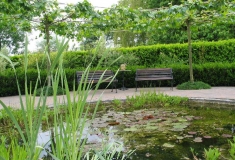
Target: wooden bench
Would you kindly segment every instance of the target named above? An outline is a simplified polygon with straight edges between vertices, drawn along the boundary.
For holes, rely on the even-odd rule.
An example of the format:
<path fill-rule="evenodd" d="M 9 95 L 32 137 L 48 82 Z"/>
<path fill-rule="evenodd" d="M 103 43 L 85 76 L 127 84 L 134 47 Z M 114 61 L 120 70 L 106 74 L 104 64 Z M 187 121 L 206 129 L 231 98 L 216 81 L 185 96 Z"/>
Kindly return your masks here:
<path fill-rule="evenodd" d="M 85 75 L 82 82 L 83 83 L 98 83 L 101 78 L 101 83 L 106 82 L 111 82 L 112 86 L 112 90 L 113 92 L 113 88 L 115 85 L 116 92 L 117 94 L 117 87 L 116 83 L 119 81 L 115 78 L 113 80 L 114 74 L 111 70 L 105 70 L 107 71 L 102 70 L 98 70 L 96 71 L 91 71 L 87 74 L 87 78 Z M 77 71 L 76 73 L 78 84 L 81 83 L 82 77 L 84 73 L 84 71 Z"/>
<path fill-rule="evenodd" d="M 136 75 L 135 79 L 136 83 L 136 92 L 137 90 L 137 82 L 140 81 L 145 81 L 162 80 L 171 80 L 171 87 L 173 91 L 173 73 L 171 68 L 150 68 L 148 69 L 137 69 L 136 71 Z"/>

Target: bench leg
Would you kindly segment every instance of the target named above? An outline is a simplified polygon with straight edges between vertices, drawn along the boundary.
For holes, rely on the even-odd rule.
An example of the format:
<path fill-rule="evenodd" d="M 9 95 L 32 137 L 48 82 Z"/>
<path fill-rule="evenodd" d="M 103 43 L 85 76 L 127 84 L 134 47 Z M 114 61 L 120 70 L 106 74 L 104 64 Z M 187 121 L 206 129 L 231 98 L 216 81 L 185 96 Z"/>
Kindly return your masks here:
<path fill-rule="evenodd" d="M 113 87 L 114 85 L 112 81 L 112 88 L 111 92 L 113 92 Z"/>
<path fill-rule="evenodd" d="M 171 80 L 171 88 L 173 92 L 173 80 Z"/>
<path fill-rule="evenodd" d="M 115 87 L 116 91 L 117 94 L 117 83 L 116 82 L 112 82 L 112 88 L 111 92 L 113 92 L 113 87 Z M 115 84 L 114 85 L 114 83 L 115 83 Z"/>
<path fill-rule="evenodd" d="M 115 82 L 116 94 L 117 92 L 117 82 Z"/>
<path fill-rule="evenodd" d="M 136 93 L 137 91 L 137 80 L 136 82 Z"/>

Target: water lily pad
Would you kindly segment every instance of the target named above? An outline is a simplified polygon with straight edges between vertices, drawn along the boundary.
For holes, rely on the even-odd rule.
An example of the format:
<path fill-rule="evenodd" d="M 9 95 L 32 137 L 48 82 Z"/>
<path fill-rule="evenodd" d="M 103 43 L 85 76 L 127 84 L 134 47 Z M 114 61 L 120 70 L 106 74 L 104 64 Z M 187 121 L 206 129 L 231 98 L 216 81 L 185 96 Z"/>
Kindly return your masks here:
<path fill-rule="evenodd" d="M 174 128 L 176 128 L 183 129 L 187 127 L 187 124 L 181 123 L 176 123 L 178 124 L 174 124 L 173 127 Z"/>
<path fill-rule="evenodd" d="M 213 138 L 211 136 L 205 135 L 207 136 L 203 136 L 203 138 L 208 139 Z"/>
<path fill-rule="evenodd" d="M 133 132 L 139 130 L 136 128 L 132 127 L 130 128 L 125 128 L 124 131 L 126 131 Z"/>
<path fill-rule="evenodd" d="M 184 130 L 183 128 L 173 128 L 169 130 L 173 131 L 180 132 Z"/>
<path fill-rule="evenodd" d="M 201 117 L 194 117 L 195 120 L 199 120 L 203 118 Z"/>
<path fill-rule="evenodd" d="M 149 130 L 154 130 L 158 129 L 158 126 L 147 126 L 146 129 Z"/>
<path fill-rule="evenodd" d="M 198 143 L 202 142 L 202 138 L 200 137 L 196 137 L 193 141 Z"/>
<path fill-rule="evenodd" d="M 175 145 L 169 143 L 165 143 L 164 142 L 163 147 L 169 148 L 173 148 Z"/>
<path fill-rule="evenodd" d="M 198 133 L 194 131 L 190 131 L 191 132 L 187 132 L 189 133 L 187 134 L 194 135 Z"/>
<path fill-rule="evenodd" d="M 222 137 L 227 138 L 231 138 L 233 136 L 229 134 L 222 134 Z"/>
<path fill-rule="evenodd" d="M 181 122 L 187 122 L 187 119 L 183 118 L 178 118 L 178 121 Z"/>
<path fill-rule="evenodd" d="M 148 153 L 145 154 L 146 157 L 149 157 L 153 154 Z"/>
<path fill-rule="evenodd" d="M 193 135 L 186 135 L 183 137 L 188 138 L 193 138 Z"/>
<path fill-rule="evenodd" d="M 180 140 L 184 139 L 184 137 L 180 136 L 178 136 L 177 139 Z"/>

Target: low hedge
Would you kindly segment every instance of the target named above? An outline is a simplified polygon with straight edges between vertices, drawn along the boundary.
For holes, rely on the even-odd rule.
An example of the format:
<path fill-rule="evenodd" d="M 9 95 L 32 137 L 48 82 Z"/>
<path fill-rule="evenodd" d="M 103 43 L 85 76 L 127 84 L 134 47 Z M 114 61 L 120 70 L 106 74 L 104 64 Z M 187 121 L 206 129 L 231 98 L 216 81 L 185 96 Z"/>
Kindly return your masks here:
<path fill-rule="evenodd" d="M 194 81 L 202 81 L 211 85 L 212 86 L 235 86 L 235 63 L 206 63 L 201 65 L 197 64 L 193 65 L 194 77 Z M 0 73 L 0 96 L 7 96 L 18 95 L 18 92 L 16 82 L 15 75 L 13 71 L 9 69 L 4 72 Z M 189 65 L 184 65 L 173 64 L 169 66 L 158 65 L 153 67 L 159 68 L 164 67 L 169 67 L 173 69 L 174 82 L 174 86 L 189 81 Z M 125 72 L 125 86 L 129 88 L 135 88 L 135 73 L 136 69 L 148 68 L 144 66 L 128 66 L 127 69 L 131 72 Z M 77 70 L 82 70 L 85 68 L 79 68 L 75 69 L 65 69 L 66 74 L 69 85 L 70 90 L 72 90 L 75 83 L 77 88 L 76 76 L 75 74 Z M 36 80 L 38 76 L 38 73 L 36 69 L 30 69 L 27 73 L 28 84 L 27 84 L 29 89 L 29 85 L 35 86 Z M 170 81 L 157 81 L 155 82 L 142 82 L 138 83 L 138 87 L 157 86 L 170 86 Z M 25 92 L 25 76 L 23 70 L 17 69 L 17 76 L 22 94 L 26 93 Z M 40 73 L 41 80 L 39 86 L 40 87 L 46 84 L 46 78 L 47 74 L 45 70 L 41 70 Z M 118 88 L 122 86 L 122 74 L 118 72 L 117 79 L 119 80 L 118 84 Z M 104 88 L 106 84 L 102 84 L 99 88 Z M 116 68 L 110 68 L 114 71 L 116 71 Z M 105 68 L 99 68 L 101 70 Z"/>

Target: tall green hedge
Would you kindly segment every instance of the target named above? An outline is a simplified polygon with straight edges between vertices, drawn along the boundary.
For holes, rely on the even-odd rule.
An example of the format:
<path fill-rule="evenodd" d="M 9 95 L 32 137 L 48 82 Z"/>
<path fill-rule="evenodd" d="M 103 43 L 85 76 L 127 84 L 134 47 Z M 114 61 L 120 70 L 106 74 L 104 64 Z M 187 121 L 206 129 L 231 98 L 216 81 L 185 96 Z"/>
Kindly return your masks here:
<path fill-rule="evenodd" d="M 167 57 L 172 57 L 174 56 L 178 58 L 176 59 L 183 61 L 187 63 L 188 59 L 188 44 L 157 44 L 159 45 L 145 46 L 141 46 L 129 48 L 121 48 L 116 50 L 125 54 L 134 54 L 139 57 L 140 57 L 140 61 L 139 63 L 145 66 L 153 66 L 157 64 L 162 63 L 161 62 L 160 58 L 162 54 L 169 56 Z M 235 39 L 230 39 L 232 40 L 228 40 L 213 42 L 196 42 L 192 44 L 193 59 L 193 63 L 195 64 L 199 64 L 213 62 L 234 62 L 235 60 Z"/>
<path fill-rule="evenodd" d="M 166 58 L 173 63 L 182 62 L 180 63 L 188 64 L 188 44 L 156 44 L 158 45 L 146 46 L 142 46 L 127 48 L 111 49 L 110 54 L 117 52 L 124 54 L 132 54 L 136 56 L 139 60 L 138 64 L 148 67 L 152 67 L 163 63 Z M 230 63 L 235 61 L 235 39 L 229 39 L 231 40 L 226 40 L 214 42 L 196 42 L 192 44 L 193 54 L 193 64 L 199 64 L 215 62 L 230 62 Z M 86 67 L 91 60 L 92 52 L 84 51 L 72 51 L 63 53 L 64 65 L 65 68 L 69 68 Z M 41 68 L 46 68 L 46 55 L 42 54 L 29 54 L 29 68 L 36 68 L 36 61 Z M 19 62 L 17 66 L 23 66 L 23 56 L 20 55 L 11 57 L 14 62 Z M 99 60 L 99 55 L 92 63 L 97 64 Z M 51 56 L 52 62 L 56 53 L 52 53 Z"/>
<path fill-rule="evenodd" d="M 195 81 L 202 81 L 211 85 L 212 86 L 235 86 L 235 63 L 230 63 L 212 63 L 198 64 L 194 64 L 193 69 L 194 67 L 194 77 Z M 4 72 L 0 73 L 0 96 L 5 96 L 18 95 L 18 92 L 16 84 L 15 75 L 12 70 L 7 70 Z M 189 81 L 189 69 L 188 65 L 177 64 L 173 64 L 168 66 L 161 65 L 153 66 L 157 68 L 164 67 L 171 67 L 173 70 L 174 82 L 174 86 Z M 125 86 L 131 88 L 135 88 L 135 73 L 136 69 L 145 68 L 147 66 L 128 66 L 127 69 L 132 71 L 125 73 Z M 67 69 L 65 70 L 70 90 L 73 90 L 74 83 L 77 87 L 76 75 L 75 74 L 77 70 L 84 70 L 84 68 L 75 68 L 73 69 Z M 170 86 L 170 81 L 162 81 L 160 84 L 160 81 L 155 81 L 151 82 L 142 82 L 138 83 L 138 87 L 159 86 Z M 28 84 L 27 82 L 28 87 L 31 83 L 34 87 L 37 77 L 38 77 L 38 73 L 36 69 L 31 69 L 27 73 Z M 24 72 L 21 68 L 17 70 L 17 75 L 19 82 L 22 94 L 26 93 L 24 89 L 25 87 L 25 79 Z M 41 80 L 39 87 L 43 86 L 46 82 L 46 70 L 41 70 L 40 74 Z M 117 77 L 118 81 L 118 88 L 122 87 L 122 74 L 118 72 Z M 104 89 L 105 85 L 104 84 L 99 87 Z M 111 70 L 116 71 L 115 67 Z M 98 68 L 101 70 L 106 68 Z"/>

